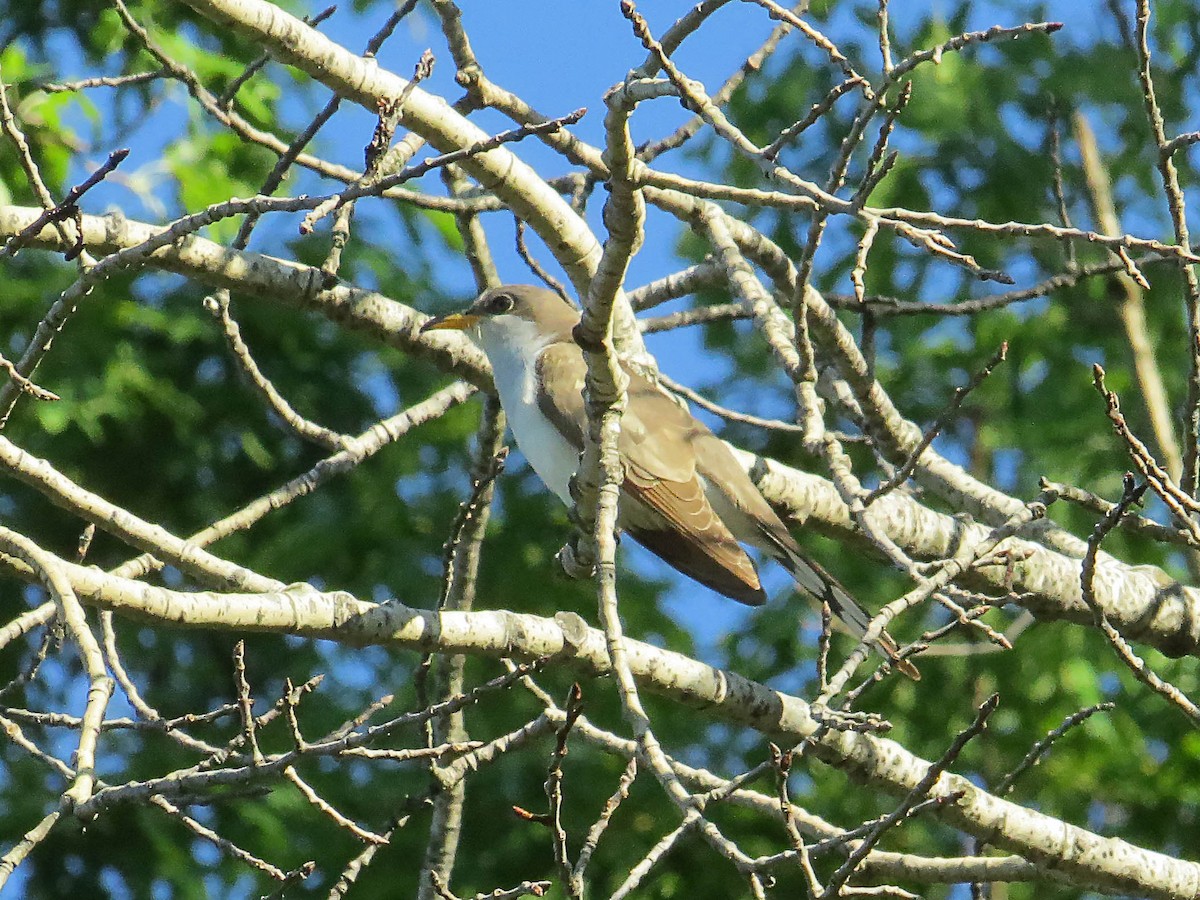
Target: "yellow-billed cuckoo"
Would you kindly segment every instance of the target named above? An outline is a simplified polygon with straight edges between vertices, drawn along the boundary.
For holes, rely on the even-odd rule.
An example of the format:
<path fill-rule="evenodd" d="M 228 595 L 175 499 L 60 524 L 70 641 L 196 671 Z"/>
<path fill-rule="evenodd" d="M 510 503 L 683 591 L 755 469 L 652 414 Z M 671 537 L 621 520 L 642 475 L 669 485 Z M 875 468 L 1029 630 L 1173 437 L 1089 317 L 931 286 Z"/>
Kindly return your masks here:
<path fill-rule="evenodd" d="M 620 528 L 677 570 L 736 601 L 757 606 L 766 600 L 755 565 L 740 544 L 750 545 L 780 563 L 806 593 L 825 603 L 857 638 L 864 634 L 871 617 L 833 577 L 805 557 L 787 529 L 725 445 L 709 429 L 648 379 L 629 369 L 628 405 L 622 419 L 618 446 L 625 469 L 619 511 Z M 421 330 L 463 330 L 482 348 L 492 366 L 495 386 L 516 442 L 541 480 L 568 506 L 572 505 L 571 480 L 577 469 L 587 427 L 583 393 L 586 370 L 583 354 L 572 335 L 581 313 L 547 288 L 510 284 L 484 292 L 466 311 L 430 319 Z M 897 659 L 895 641 L 885 633 L 876 648 L 912 678 L 920 678 L 913 664 Z"/>

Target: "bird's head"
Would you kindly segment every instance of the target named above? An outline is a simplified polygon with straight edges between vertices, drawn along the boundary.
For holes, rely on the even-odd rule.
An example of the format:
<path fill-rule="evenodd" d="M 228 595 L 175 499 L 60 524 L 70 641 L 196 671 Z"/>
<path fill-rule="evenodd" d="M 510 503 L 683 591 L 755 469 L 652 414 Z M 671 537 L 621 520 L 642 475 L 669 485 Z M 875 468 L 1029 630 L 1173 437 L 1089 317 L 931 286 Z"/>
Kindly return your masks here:
<path fill-rule="evenodd" d="M 491 356 L 494 348 L 517 344 L 540 348 L 551 342 L 572 340 L 572 330 L 579 319 L 579 312 L 555 293 L 547 289 L 531 285 L 506 285 L 485 291 L 465 310 L 432 318 L 422 326 L 421 333 L 437 330 L 456 330 L 465 332 Z"/>

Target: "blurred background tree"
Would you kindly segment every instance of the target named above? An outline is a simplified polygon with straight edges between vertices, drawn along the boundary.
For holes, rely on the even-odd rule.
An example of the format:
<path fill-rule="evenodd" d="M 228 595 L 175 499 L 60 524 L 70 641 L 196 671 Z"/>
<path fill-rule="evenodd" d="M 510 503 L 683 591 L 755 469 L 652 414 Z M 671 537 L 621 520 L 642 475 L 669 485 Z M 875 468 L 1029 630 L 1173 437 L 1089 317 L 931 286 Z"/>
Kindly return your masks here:
<path fill-rule="evenodd" d="M 832 215 L 814 254 L 812 210 L 729 204 L 728 209 L 775 242 L 837 308 L 898 410 L 926 427 L 1005 341 L 1008 359 L 969 395 L 933 446 L 979 481 L 1025 503 L 1045 477 L 1117 501 L 1129 460 L 1092 385 L 1092 364 L 1101 363 L 1131 425 L 1165 464 L 1187 444 L 1188 288 L 1177 256 L 1130 248 L 1128 270 L 1108 247 L 963 226 L 951 233 L 959 251 L 1016 281 L 1010 288 L 889 233 L 872 244 L 859 301 L 853 283 L 865 233 L 861 216 Z M 888 108 L 912 85 L 889 139 L 897 159 L 865 199 L 873 209 L 931 210 L 950 219 L 1059 224 L 1177 244 L 1140 83 L 1136 10 L 1131 3 L 899 4 L 885 21 L 892 63 L 985 27 L 1061 19 L 1065 27 L 955 46 L 889 82 L 879 44 L 882 3 L 820 3 L 803 15 L 849 62 L 793 29 L 731 92 L 724 113 L 752 142 L 764 147 L 856 72 L 880 87 Z M 13 135 L 17 128 L 56 200 L 122 146 L 131 156 L 79 201 L 82 210 L 161 225 L 215 203 L 259 193 L 279 154 L 244 137 L 251 128 L 292 141 L 330 100 L 326 86 L 274 60 L 240 80 L 264 46 L 177 3 L 116 8 L 67 0 L 51 4 L 0 2 L 0 70 L 15 123 L 0 145 L 0 204 L 40 205 Z M 213 311 L 215 282 L 181 277 L 153 263 L 106 278 L 81 301 L 34 375 L 59 401 L 20 400 L 2 434 L 97 495 L 177 535 L 190 535 L 313 467 L 332 450 L 297 434 L 248 382 Z M 993 692 L 1002 706 L 951 768 L 993 790 L 1039 738 L 1082 707 L 1116 704 L 1063 736 L 1011 798 L 1055 818 L 1171 856 L 1193 857 L 1200 787 L 1197 723 L 1137 682 L 1096 628 L 1022 613 L 1020 583 L 983 620 L 1013 638 L 1014 650 L 990 653 L 979 632 L 963 629 L 921 659 L 921 683 L 887 679 L 858 703 L 894 725 L 888 736 L 924 759 L 937 759 Z M 278 776 L 170 799 L 203 827 L 286 873 L 314 867 L 285 885 L 160 807 L 121 802 L 88 822 L 64 814 L 7 881 L 7 897 L 327 896 L 365 844 Z M 430 610 L 442 593 L 446 539 L 471 486 L 483 402 L 477 397 L 420 426 L 359 465 L 214 546 L 217 555 L 272 578 Z M 384 717 L 424 708 L 451 667 L 409 651 L 274 634 L 244 634 L 116 616 L 116 648 L 140 694 L 167 719 L 236 702 L 231 650 L 244 638 L 247 679 L 263 713 L 294 684 L 326 676 L 298 708 L 306 737 L 329 733 L 390 694 Z M 402 340 L 234 290 L 230 307 L 261 370 L 300 415 L 354 436 L 445 386 L 448 376 Z M 621 609 L 627 634 L 810 700 L 817 696 L 817 617 L 793 599 L 781 572 L 765 572 L 773 603 L 745 611 L 681 578 L 626 542 L 621 549 Z M 603 92 L 646 58 L 617 3 L 563 11 L 553 2 L 518 2 L 461 11 L 486 76 L 548 116 L 590 107 L 572 133 L 595 148 L 605 144 Z M 504 282 L 537 280 L 513 248 L 514 220 L 501 203 L 464 219 L 433 204 L 372 197 L 360 200 L 337 277 L 429 314 L 454 308 L 476 291 L 463 223 L 478 222 Z M 41 713 L 84 714 L 88 682 L 69 633 L 50 623 L 8 638 L 1 660 L 8 741 L 0 745 L 0 831 L 6 852 L 56 805 L 68 782 L 25 742 L 69 763 L 79 736 Z M 547 734 L 470 776 L 452 890 L 461 896 L 546 878 L 563 890 L 550 829 L 511 810 L 542 812 L 555 741 Z M 592 584 L 560 578 L 554 556 L 572 525 L 515 453 L 497 482 L 475 590 L 477 608 L 595 617 Z M 795 391 L 750 321 L 720 313 L 732 296 L 724 278 L 706 277 L 654 315 L 713 308 L 713 321 L 648 337 L 662 370 L 720 405 L 762 417 L 795 421 Z M 374 762 L 342 756 L 297 766 L 330 807 L 390 839 L 360 871 L 349 897 L 408 896 L 419 891 L 434 790 L 427 762 Z M 1170 137 L 1200 127 L 1200 27 L 1189 2 L 1155 2 L 1149 28 L 1158 101 Z M 649 697 L 654 733 L 676 759 L 729 778 L 768 759 L 767 736 Z M 609 896 L 680 818 L 650 774 L 641 773 L 585 873 L 590 896 Z M 19 360 L 51 303 L 79 277 L 75 263 L 33 246 L 3 260 L 0 352 Z M 672 57 L 712 93 L 769 37 L 776 23 L 757 5 L 706 3 L 707 20 Z M 692 832 L 661 857 L 639 889 L 645 896 L 728 897 L 749 893 L 746 876 Z M 911 590 L 913 581 L 861 541 L 829 527 L 805 530 L 802 543 L 873 610 Z M 438 62 L 420 88 L 453 101 L 462 95 L 445 35 L 452 8 L 442 1 L 412 9 L 377 55 L 380 65 L 407 78 L 427 45 Z M 574 855 L 625 769 L 624 758 L 572 737 L 563 768 L 563 826 Z M 204 758 L 155 726 L 104 730 L 96 770 L 109 786 L 162 776 Z M 891 810 L 897 801 L 815 761 L 796 759 L 789 782 L 792 801 L 846 829 Z M 26 482 L 0 481 L 2 523 L 60 558 L 74 559 L 84 522 Z M 853 83 L 776 161 L 820 186 L 839 165 L 864 103 Z M 707 128 L 650 165 L 705 182 L 769 190 L 760 166 Z M 627 290 L 708 258 L 713 248 L 654 209 Z M 791 432 L 699 413 L 735 446 L 826 476 L 828 462 Z M 354 170 L 374 128 L 377 111 L 347 100 L 303 151 Z M 248 249 L 320 268 L 331 246 L 328 224 L 299 237 L 300 212 L 264 217 Z M 465 714 L 469 737 L 486 742 L 540 715 L 539 697 L 519 686 L 485 694 Z M 1117 530 L 1104 543 L 1117 559 L 1190 581 L 1196 550 Z M 928 815 L 886 833 L 881 849 L 937 857 L 972 853 L 966 834 Z M 751 857 L 788 848 L 780 826 L 737 804 L 713 806 L 712 820 Z M 356 2 L 315 27 L 356 54 L 394 11 L 390 4 Z M 597 188 L 575 159 L 529 137 L 509 149 L 578 198 Z M 628 738 L 610 681 L 582 681 L 588 720 Z M 1139 643 L 1151 668 L 1191 698 L 1199 691 L 1194 648 L 1175 660 Z M 634 140 L 656 141 L 692 117 L 660 99 L 634 115 Z M 1079 897 L 1088 889 L 1045 877 L 991 885 L 992 897 Z M 1163 381 L 1173 432 L 1152 421 L 1137 364 L 1138 341 Z M 0 585 L 5 622 L 47 600 L 41 589 L 9 576 Z M 844 199 L 868 176 L 882 114 L 849 156 Z M 338 187 L 311 166 L 293 166 L 278 195 L 325 195 Z M 929 603 L 897 619 L 891 630 L 908 641 L 951 620 Z M 135 554 L 101 528 L 85 561 L 107 571 Z M 846 442 L 853 468 L 869 489 L 888 474 L 868 444 Z M 190 729 L 220 747 L 245 731 L 235 711 Z M 965 883 L 914 876 L 898 883 L 925 896 L 969 896 Z M 546 663 L 535 679 L 561 706 L 577 673 Z M 1086 539 L 1097 513 L 1057 502 L 1051 519 Z M 778 866 L 771 896 L 799 896 L 809 887 L 799 866 Z M 496 659 L 467 657 L 467 688 L 505 673 Z M 531 229 L 529 252 L 559 280 L 573 279 Z M 281 719 L 261 733 L 263 753 L 285 752 L 293 742 Z M 127 16 L 202 89 L 162 69 Z M 223 218 L 201 233 L 232 246 L 241 219 Z M 170 565 L 154 581 L 184 591 L 204 586 Z M 1171 157 L 1185 189 L 1195 181 L 1189 142 Z M 646 10 L 660 38 L 687 5 Z M 825 424 L 857 435 L 860 423 L 829 401 Z M 913 497 L 938 512 L 967 511 L 914 484 Z M 448 193 L 437 171 L 404 187 L 442 198 Z M 117 687 L 108 718 L 145 719 Z M 472 119 L 493 133 L 514 123 L 487 109 Z M 600 190 L 584 216 L 603 241 Z M 1085 162 L 1089 140 L 1097 146 L 1107 190 Z M 1106 189 L 1120 221 L 1115 231 L 1100 219 Z M 1170 524 L 1167 507 L 1151 499 L 1143 513 Z M 420 746 L 427 736 L 415 725 L 397 746 Z M 826 878 L 843 856 L 816 865 Z M 754 783 L 774 797 L 771 773 Z M 850 647 L 835 638 L 835 667 Z M 298 17 L 321 10 L 287 2 Z"/>

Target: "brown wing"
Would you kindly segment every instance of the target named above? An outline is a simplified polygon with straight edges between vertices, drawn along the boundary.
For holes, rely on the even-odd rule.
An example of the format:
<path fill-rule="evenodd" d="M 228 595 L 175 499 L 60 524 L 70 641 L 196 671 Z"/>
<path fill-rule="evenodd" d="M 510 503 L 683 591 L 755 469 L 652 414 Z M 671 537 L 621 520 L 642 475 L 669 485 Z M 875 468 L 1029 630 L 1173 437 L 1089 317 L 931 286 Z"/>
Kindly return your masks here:
<path fill-rule="evenodd" d="M 538 356 L 536 366 L 538 379 L 545 389 L 536 396 L 540 410 L 566 439 L 579 451 L 583 449 L 586 415 L 583 398 L 586 373 L 586 366 L 580 349 L 572 343 L 560 342 L 551 344 Z"/>
<path fill-rule="evenodd" d="M 631 509 L 628 501 L 623 508 L 622 524 L 630 535 L 669 564 L 695 580 L 733 599 L 749 605 L 760 605 L 767 600 L 753 563 L 708 502 L 700 479 L 694 475 L 689 481 L 668 481 L 650 476 L 632 463 L 627 463 L 623 490 L 626 497 L 639 503 Z"/>
<path fill-rule="evenodd" d="M 754 564 L 707 500 L 704 482 L 696 470 L 693 442 L 711 432 L 644 378 L 630 372 L 629 405 L 622 422 L 619 445 L 625 464 L 620 526 L 636 540 L 682 573 L 733 599 L 755 606 L 766 601 Z M 541 410 L 573 445 L 582 449 L 586 416 L 581 389 L 587 366 L 578 347 L 564 342 L 551 345 L 538 358 L 538 372 L 543 385 L 551 387 L 539 395 Z"/>

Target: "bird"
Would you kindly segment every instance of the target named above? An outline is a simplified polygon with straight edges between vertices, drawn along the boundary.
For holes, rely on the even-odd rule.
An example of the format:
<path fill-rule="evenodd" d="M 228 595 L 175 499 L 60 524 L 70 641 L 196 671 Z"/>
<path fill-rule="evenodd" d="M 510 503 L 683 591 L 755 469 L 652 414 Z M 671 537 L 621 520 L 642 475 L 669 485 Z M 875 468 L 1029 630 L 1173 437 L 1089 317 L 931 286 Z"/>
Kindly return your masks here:
<path fill-rule="evenodd" d="M 767 601 L 755 564 L 742 545 L 750 546 L 781 565 L 803 591 L 819 603 L 825 602 L 853 636 L 862 638 L 872 617 L 832 575 L 804 554 L 789 531 L 723 441 L 651 379 L 626 366 L 629 382 L 618 442 L 624 477 L 618 507 L 618 528 L 681 573 L 724 596 L 755 607 Z M 440 330 L 463 331 L 488 357 L 499 399 L 517 444 L 540 480 L 569 507 L 573 506 L 572 485 L 588 428 L 584 397 L 586 361 L 573 336 L 581 312 L 552 290 L 532 285 L 505 285 L 486 290 L 465 310 L 431 318 L 419 329 L 424 333 Z M 921 676 L 911 662 L 898 656 L 896 641 L 884 631 L 874 647 L 898 669 L 916 681 Z"/>

